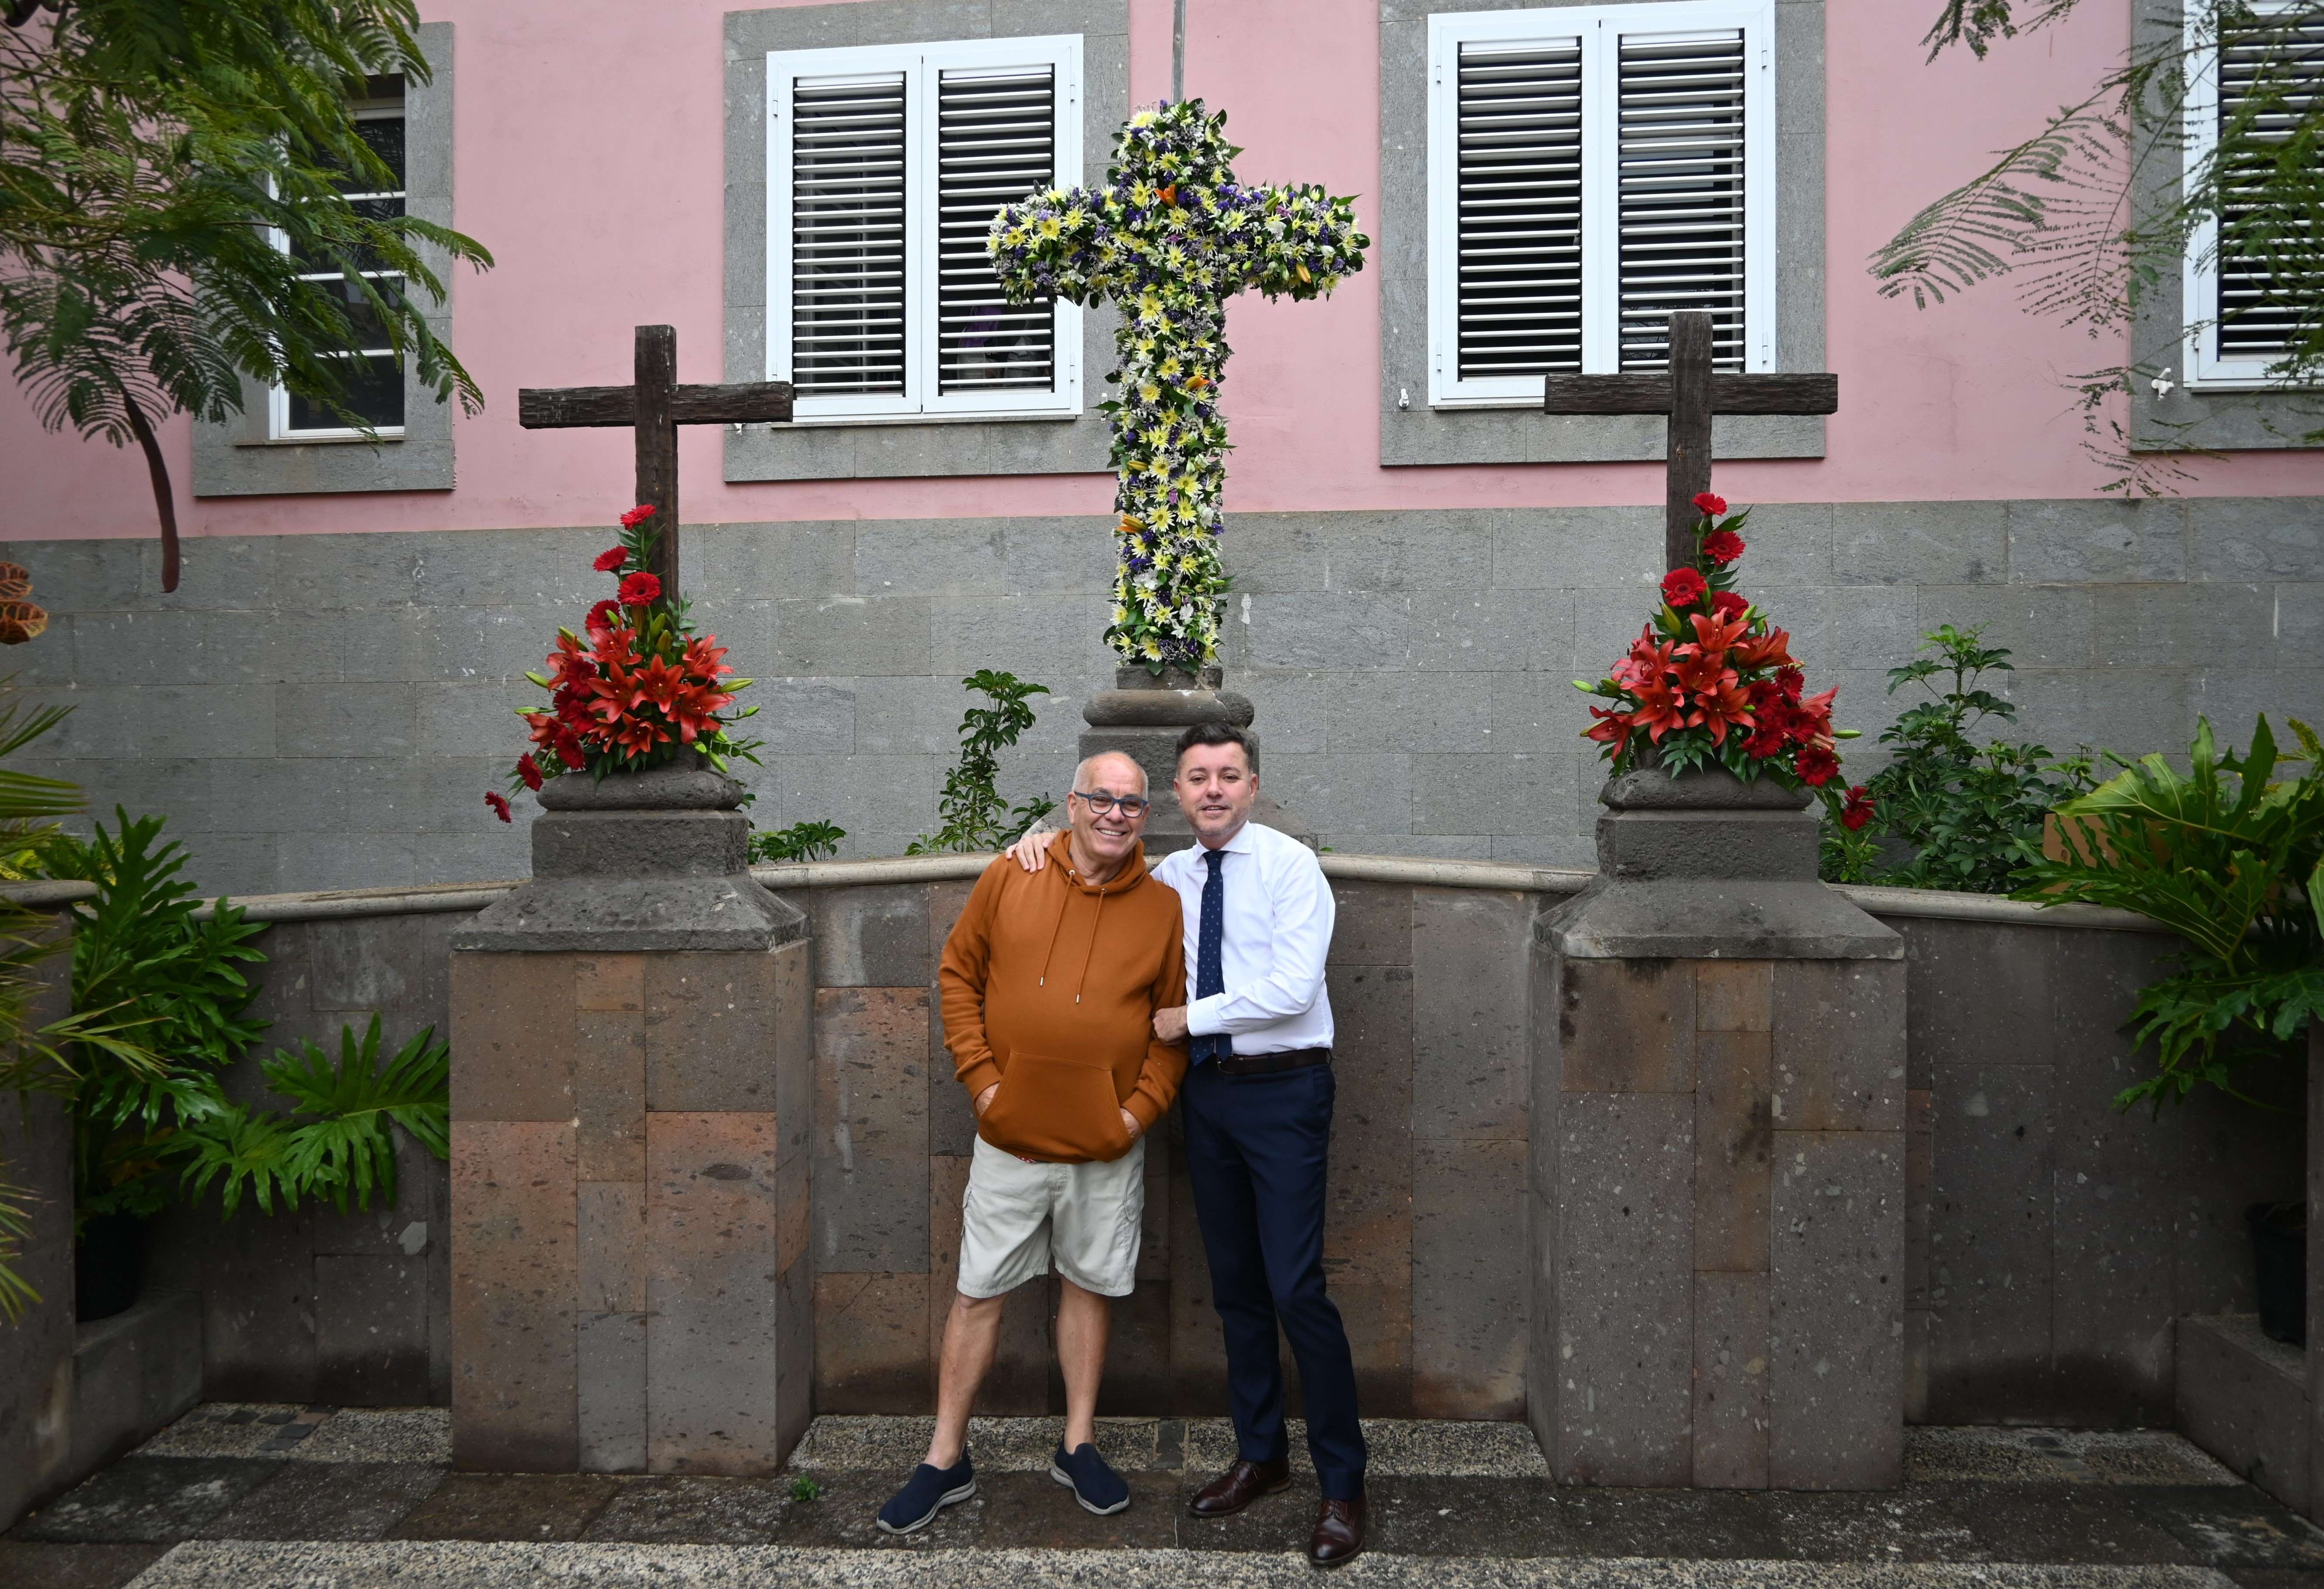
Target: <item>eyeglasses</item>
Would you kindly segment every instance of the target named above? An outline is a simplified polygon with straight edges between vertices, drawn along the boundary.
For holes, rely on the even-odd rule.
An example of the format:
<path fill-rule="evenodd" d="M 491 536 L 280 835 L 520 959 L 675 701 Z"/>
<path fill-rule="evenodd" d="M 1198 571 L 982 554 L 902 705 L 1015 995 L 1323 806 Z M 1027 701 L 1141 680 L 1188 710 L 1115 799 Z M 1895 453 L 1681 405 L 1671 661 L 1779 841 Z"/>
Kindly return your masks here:
<path fill-rule="evenodd" d="M 1103 793 L 1090 793 L 1075 790 L 1070 792 L 1070 798 L 1077 798 L 1084 801 L 1094 815 L 1102 816 L 1111 813 L 1118 805 L 1125 816 L 1133 818 L 1142 816 L 1150 808 L 1150 800 L 1144 797 L 1116 797 Z"/>

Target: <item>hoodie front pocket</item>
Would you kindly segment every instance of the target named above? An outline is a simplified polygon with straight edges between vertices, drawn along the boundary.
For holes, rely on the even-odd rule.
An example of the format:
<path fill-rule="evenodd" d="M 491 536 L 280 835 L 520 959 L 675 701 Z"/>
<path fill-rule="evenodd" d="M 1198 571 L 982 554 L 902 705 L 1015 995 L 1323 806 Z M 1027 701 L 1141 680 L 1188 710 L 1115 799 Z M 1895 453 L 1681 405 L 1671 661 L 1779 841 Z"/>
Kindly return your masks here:
<path fill-rule="evenodd" d="M 1078 1162 L 1117 1159 L 1130 1144 L 1110 1067 L 1019 1050 L 1012 1053 L 999 1088 L 980 1122 L 981 1132 L 995 1148 L 1047 1162 Z"/>

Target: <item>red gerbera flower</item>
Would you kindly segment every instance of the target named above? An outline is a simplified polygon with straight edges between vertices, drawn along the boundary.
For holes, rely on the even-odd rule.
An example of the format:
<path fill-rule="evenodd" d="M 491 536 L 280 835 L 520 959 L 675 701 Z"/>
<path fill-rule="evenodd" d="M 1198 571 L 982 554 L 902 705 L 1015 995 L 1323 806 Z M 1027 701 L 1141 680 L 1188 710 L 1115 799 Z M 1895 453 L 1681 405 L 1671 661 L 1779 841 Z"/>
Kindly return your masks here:
<path fill-rule="evenodd" d="M 1712 594 L 1711 604 L 1715 614 L 1721 618 L 1734 619 L 1742 617 L 1748 611 L 1749 604 L 1747 599 L 1731 591 L 1720 591 Z"/>
<path fill-rule="evenodd" d="M 1803 671 L 1796 666 L 1786 665 L 1776 668 L 1774 677 L 1775 685 L 1784 698 L 1796 703 L 1803 688 L 1804 677 Z"/>
<path fill-rule="evenodd" d="M 1703 513 L 1713 518 L 1723 516 L 1728 512 L 1728 504 L 1725 499 L 1709 491 L 1696 494 L 1692 499 L 1693 504 Z"/>
<path fill-rule="evenodd" d="M 1673 569 L 1662 582 L 1661 590 L 1666 603 L 1674 609 L 1683 608 L 1693 605 L 1702 599 L 1708 588 L 1707 582 L 1700 572 L 1691 568 Z"/>
<path fill-rule="evenodd" d="M 658 577 L 649 572 L 635 572 L 622 579 L 619 591 L 619 599 L 622 605 L 638 605 L 649 604 L 659 599 L 662 593 L 662 586 Z"/>
<path fill-rule="evenodd" d="M 593 566 L 595 570 L 601 572 L 615 572 L 620 570 L 627 561 L 630 553 L 625 547 L 616 546 L 603 552 L 595 559 Z"/>
<path fill-rule="evenodd" d="M 1714 563 L 1723 567 L 1736 562 L 1746 550 L 1746 542 L 1732 531 L 1721 530 L 1714 532 L 1705 538 L 1702 544 L 1702 552 Z"/>
<path fill-rule="evenodd" d="M 508 823 L 512 821 L 510 806 L 506 799 L 497 791 L 487 791 L 484 797 L 485 802 L 502 822 Z"/>
<path fill-rule="evenodd" d="M 1868 795 L 1865 786 L 1858 785 L 1849 789 L 1840 819 L 1842 825 L 1850 831 L 1859 831 L 1875 815 L 1875 803 Z"/>
<path fill-rule="evenodd" d="M 620 522 L 624 529 L 632 529 L 656 513 L 656 508 L 650 504 L 640 504 L 620 515 Z"/>
<path fill-rule="evenodd" d="M 537 791 L 543 787 L 543 776 L 532 755 L 529 753 L 521 756 L 516 765 L 516 771 L 528 789 Z"/>
<path fill-rule="evenodd" d="M 1816 744 L 1802 746 L 1798 752 L 1794 762 L 1794 770 L 1803 781 L 1813 787 L 1820 787 L 1836 775 L 1839 770 L 1839 760 L 1831 749 Z"/>

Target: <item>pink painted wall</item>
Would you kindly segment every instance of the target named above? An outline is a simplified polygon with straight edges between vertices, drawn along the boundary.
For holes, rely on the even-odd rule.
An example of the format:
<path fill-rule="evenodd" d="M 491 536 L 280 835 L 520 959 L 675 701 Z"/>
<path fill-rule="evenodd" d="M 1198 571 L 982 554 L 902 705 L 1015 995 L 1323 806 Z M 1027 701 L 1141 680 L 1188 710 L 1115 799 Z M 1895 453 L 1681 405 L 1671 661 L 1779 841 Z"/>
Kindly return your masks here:
<path fill-rule="evenodd" d="M 681 380 L 718 380 L 722 256 L 722 14 L 735 0 L 422 0 L 425 17 L 456 23 L 457 223 L 497 254 L 498 269 L 457 284 L 456 345 L 491 400 L 486 414 L 459 422 L 457 491 L 438 494 L 190 500 L 184 425 L 170 430 L 184 525 L 190 535 L 601 524 L 629 498 L 628 449 L 601 432 L 525 433 L 514 422 L 516 386 L 625 382 L 631 325 L 662 320 L 679 327 Z M 2128 0 L 2087 0 L 2070 24 L 2004 46 L 1982 64 L 1961 54 L 1925 66 L 1918 42 L 1936 0 L 1839 0 L 1828 8 L 1828 346 L 1846 394 L 1823 460 L 1724 464 L 1719 485 L 1747 501 L 1987 499 L 2089 494 L 2107 476 L 2080 449 L 2081 426 L 2061 377 L 2116 358 L 2116 349 L 2020 313 L 2006 282 L 1931 311 L 1877 298 L 1862 261 L 1913 210 L 2080 92 L 2117 56 L 2127 36 Z M 1240 511 L 1638 503 L 1660 501 L 1659 465 L 1383 468 L 1377 464 L 1378 281 L 1365 273 L 1324 303 L 1237 305 L 1227 402 L 1236 444 L 1227 505 Z M 1370 0 L 1188 0 L 1186 88 L 1231 111 L 1246 178 L 1314 180 L 1366 196 L 1378 190 L 1378 29 Z M 1104 512 L 1111 476 L 724 484 L 715 439 L 698 433 L 684 443 L 683 507 L 692 522 Z M 42 435 L 14 386 L 0 387 L 0 461 L 10 537 L 143 535 L 152 532 L 145 472 L 134 454 Z M 2324 454 L 2256 453 L 2195 466 L 2190 494 L 2292 494 L 2324 492 Z M 1171 0 L 1131 0 L 1131 92 L 1143 104 L 1169 91 Z"/>

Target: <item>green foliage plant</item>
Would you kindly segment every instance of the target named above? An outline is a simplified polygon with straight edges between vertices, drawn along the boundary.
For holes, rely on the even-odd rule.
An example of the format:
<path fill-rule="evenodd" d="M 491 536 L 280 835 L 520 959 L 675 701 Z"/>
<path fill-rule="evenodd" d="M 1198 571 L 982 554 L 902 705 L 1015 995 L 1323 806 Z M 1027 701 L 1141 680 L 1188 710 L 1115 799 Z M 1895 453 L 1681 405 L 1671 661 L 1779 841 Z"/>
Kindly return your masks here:
<path fill-rule="evenodd" d="M 809 820 L 779 830 L 754 830 L 749 838 L 749 859 L 754 864 L 799 863 L 835 856 L 839 843 L 846 837 L 846 830 L 826 821 Z"/>
<path fill-rule="evenodd" d="M 1987 280 L 2015 274 L 2026 311 L 2083 330 L 2101 344 L 2128 348 L 2134 324 L 2161 293 L 2176 294 L 2184 260 L 2202 251 L 2205 228 L 2216 227 L 2216 253 L 2245 263 L 2265 287 L 2252 309 L 2287 317 L 2287 354 L 2266 374 L 2271 392 L 2313 388 L 2324 372 L 2324 251 L 2316 246 L 2316 218 L 2324 213 L 2324 95 L 2316 95 L 2307 39 L 2324 20 L 2324 0 L 2296 0 L 2264 10 L 2246 0 L 2183 0 L 2183 28 L 2139 30 L 2124 55 L 2094 86 L 1964 184 L 1932 200 L 1870 258 L 1881 294 L 1932 306 Z M 2185 375 L 2177 366 L 2125 361 L 2068 378 L 2080 396 L 2087 451 L 2115 473 L 2106 489 L 2157 494 L 2187 476 L 2180 454 L 2147 435 L 2133 448 L 2121 400 L 2142 383 L 2165 393 Z M 2081 0 L 1942 0 L 1924 41 L 1932 58 L 1958 45 L 1981 59 L 1999 42 L 2066 21 Z M 2253 74 L 2243 99 L 2216 122 L 2216 143 L 2188 170 L 2189 97 L 2224 47 L 2246 60 Z M 2312 444 L 2319 432 L 2294 423 L 2285 440 Z"/>
<path fill-rule="evenodd" d="M 342 1027 L 339 1058 L 334 1063 L 311 1040 L 276 1054 L 262 1069 L 271 1091 L 294 1100 L 298 1107 L 289 1115 L 230 1103 L 186 1126 L 178 1144 L 183 1186 L 197 1200 L 217 1183 L 224 1216 L 235 1213 L 246 1187 L 263 1212 L 294 1209 L 304 1199 L 327 1197 L 340 1213 L 370 1208 L 374 1193 L 391 1208 L 397 1197 L 396 1150 L 391 1121 L 438 1159 L 448 1158 L 448 1049 L 425 1027 L 381 1067 L 381 1018 L 374 1012 L 359 1044 L 352 1027 Z"/>
<path fill-rule="evenodd" d="M 2121 772 L 2058 809 L 2063 856 L 2031 864 L 2017 897 L 2048 904 L 2074 901 L 2136 911 L 2179 936 L 2185 945 L 2174 972 L 2141 991 L 2130 1025 L 2138 1039 L 2153 1046 L 2157 1072 L 2118 1095 L 2117 1106 L 2179 1100 L 2206 1083 L 2241 1098 L 2235 1070 L 2255 1060 L 2293 1058 L 2306 1023 L 2324 1017 L 2324 744 L 2304 721 L 2288 720 L 2301 753 L 2282 755 L 2263 714 L 2242 756 L 2218 748 L 2209 719 L 2200 719 L 2184 774 L 2157 753 L 2134 762 L 2109 755 Z M 2281 768 L 2305 762 L 2304 776 L 2278 780 Z"/>
<path fill-rule="evenodd" d="M 1013 745 L 1037 718 L 1028 697 L 1048 692 L 1046 687 L 1020 680 L 1010 672 L 982 670 L 962 680 L 965 688 L 984 695 L 991 705 L 969 708 L 960 723 L 961 759 L 948 774 L 938 807 L 944 824 L 936 834 L 914 839 L 906 854 L 984 853 L 1007 847 L 1056 807 L 1046 796 L 1030 798 L 1011 809 L 998 790 L 999 752 Z"/>
<path fill-rule="evenodd" d="M 2080 756 L 2055 760 L 2043 745 L 1978 740 L 1987 724 L 2015 724 L 2015 705 L 1982 686 L 1984 674 L 2014 670 L 2008 649 L 1983 643 L 1983 625 L 1965 629 L 1944 624 L 1925 636 L 1914 660 L 1888 672 L 1888 691 L 1916 686 L 1930 697 L 1908 707 L 1878 738 L 1892 752 L 1889 762 L 1862 787 L 1874 812 L 1871 823 L 1853 831 L 1832 820 L 1824 824 L 1823 870 L 1828 881 L 2005 894 L 2018 884 L 2024 868 L 2041 858 L 2044 820 L 2052 807 L 2090 788 L 2089 761 Z M 1908 853 L 1902 864 L 1883 867 L 1883 851 L 1900 847 Z"/>
<path fill-rule="evenodd" d="M 164 589 L 176 585 L 175 522 L 159 427 L 173 412 L 218 421 L 243 406 L 243 379 L 307 399 L 367 436 L 374 429 L 349 406 L 350 381 L 365 373 L 361 350 L 383 345 L 443 402 L 456 394 L 466 412 L 481 410 L 480 390 L 425 318 L 447 294 L 438 264 L 446 259 L 488 268 L 489 253 L 462 233 L 346 195 L 390 187 L 390 169 L 363 138 L 354 109 L 376 75 L 427 82 L 414 0 L 0 0 L 0 331 L 25 393 L 45 426 L 143 449 L 164 534 Z"/>

